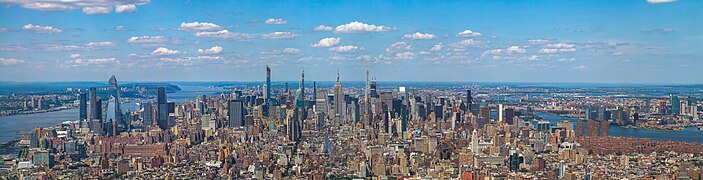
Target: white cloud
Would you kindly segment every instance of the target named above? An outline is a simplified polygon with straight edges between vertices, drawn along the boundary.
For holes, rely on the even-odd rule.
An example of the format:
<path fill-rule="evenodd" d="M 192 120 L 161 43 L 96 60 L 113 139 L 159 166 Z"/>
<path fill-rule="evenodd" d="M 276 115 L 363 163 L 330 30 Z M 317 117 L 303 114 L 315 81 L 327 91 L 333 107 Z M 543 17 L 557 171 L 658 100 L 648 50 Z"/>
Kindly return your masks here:
<path fill-rule="evenodd" d="M 285 53 L 290 54 L 297 54 L 301 52 L 299 49 L 293 48 L 286 48 L 282 51 Z"/>
<path fill-rule="evenodd" d="M 668 3 L 674 2 L 677 0 L 647 0 L 648 3 L 653 4 Z"/>
<path fill-rule="evenodd" d="M 100 42 L 90 42 L 85 45 L 90 48 L 96 47 L 100 47 L 115 46 L 116 44 L 116 43 L 108 41 L 104 41 Z"/>
<path fill-rule="evenodd" d="M 463 40 L 449 45 L 453 45 L 451 46 L 458 48 L 463 48 L 467 46 L 478 46 L 482 43 L 480 41 L 472 39 L 465 39 L 467 40 Z"/>
<path fill-rule="evenodd" d="M 347 45 L 345 46 L 341 46 L 333 47 L 329 48 L 329 51 L 338 52 L 349 52 L 364 49 L 359 47 L 351 45 Z"/>
<path fill-rule="evenodd" d="M 151 55 L 156 56 L 160 56 L 173 55 L 181 53 L 181 52 L 163 47 L 160 47 L 156 49 L 151 53 Z"/>
<path fill-rule="evenodd" d="M 528 40 L 528 44 L 539 44 L 539 45 L 548 43 L 551 41 L 544 39 L 531 39 L 533 40 Z"/>
<path fill-rule="evenodd" d="M 191 31 L 213 31 L 222 29 L 222 27 L 216 24 L 207 22 L 191 22 L 185 23 L 187 22 L 182 22 L 178 30 Z"/>
<path fill-rule="evenodd" d="M 342 33 L 352 33 L 373 32 L 385 32 L 393 30 L 394 28 L 389 27 L 385 26 L 379 26 L 371 24 L 367 24 L 360 22 L 356 21 L 346 24 L 340 25 L 335 28 L 335 32 Z"/>
<path fill-rule="evenodd" d="M 69 57 L 72 58 L 77 58 L 82 56 L 79 54 L 70 54 Z"/>
<path fill-rule="evenodd" d="M 280 19 L 270 18 L 266 20 L 265 23 L 268 24 L 287 24 L 287 21 L 286 21 L 282 19 Z"/>
<path fill-rule="evenodd" d="M 319 41 L 319 42 L 312 45 L 312 47 L 329 47 L 334 46 L 340 43 L 341 42 L 341 38 L 336 37 L 332 37 L 330 38 L 324 38 L 320 40 Z"/>
<path fill-rule="evenodd" d="M 521 46 L 511 46 L 506 49 L 507 54 L 508 53 L 525 53 L 526 51 L 525 49 L 520 47 Z"/>
<path fill-rule="evenodd" d="M 392 44 L 387 48 L 384 50 L 389 53 L 390 53 L 402 51 L 412 50 L 413 48 L 414 47 L 410 44 L 400 41 L 402 42 L 396 42 Z"/>
<path fill-rule="evenodd" d="M 435 39 L 435 34 L 425 33 L 416 32 L 412 34 L 406 34 L 402 37 L 406 39 L 424 40 L 431 39 Z"/>
<path fill-rule="evenodd" d="M 539 58 L 541 57 L 536 55 L 532 55 L 528 57 L 528 60 L 533 61 L 541 59 Z"/>
<path fill-rule="evenodd" d="M 127 29 L 123 26 L 117 26 L 116 25 L 115 30 L 119 31 Z"/>
<path fill-rule="evenodd" d="M 115 7 L 115 11 L 119 13 L 122 12 L 134 12 L 137 5 L 143 5 L 149 3 L 150 0 L 2 0 L 2 2 L 17 4 L 24 8 L 45 11 L 69 11 L 78 9 L 82 9 L 84 14 L 106 14 L 111 12 L 111 7 Z"/>
<path fill-rule="evenodd" d="M 161 43 L 166 42 L 167 39 L 163 36 L 142 36 L 138 37 L 130 37 L 128 40 L 129 43 Z"/>
<path fill-rule="evenodd" d="M 236 32 L 231 32 L 227 30 L 221 30 L 219 31 L 212 31 L 198 32 L 194 34 L 197 37 L 205 37 L 222 39 L 237 40 L 243 40 L 253 38 L 254 36 L 249 34 Z"/>
<path fill-rule="evenodd" d="M 472 31 L 473 30 L 465 30 L 463 31 L 458 33 L 457 36 L 464 37 L 478 37 L 482 35 L 481 33 Z"/>
<path fill-rule="evenodd" d="M 586 70 L 590 68 L 587 66 L 580 65 L 578 66 L 573 67 L 573 69 L 580 70 Z"/>
<path fill-rule="evenodd" d="M 22 27 L 23 30 L 32 31 L 36 33 L 49 33 L 47 34 L 56 33 L 61 33 L 62 31 L 61 29 L 55 28 L 52 26 L 44 26 L 29 24 L 27 24 Z"/>
<path fill-rule="evenodd" d="M 12 58 L 0 58 L 0 65 L 5 66 L 7 66 L 21 64 L 26 63 L 24 62 L 26 61 Z"/>
<path fill-rule="evenodd" d="M 290 32 L 272 32 L 274 33 L 264 34 L 260 36 L 264 39 L 283 39 L 299 37 L 300 35 L 301 34 L 297 34 Z"/>
<path fill-rule="evenodd" d="M 332 27 L 323 25 L 321 25 L 313 27 L 313 30 L 316 31 L 332 31 L 333 29 Z"/>
<path fill-rule="evenodd" d="M 542 49 L 539 50 L 539 53 L 553 54 L 557 53 L 568 52 L 575 52 L 576 50 L 575 45 L 573 44 L 561 43 L 558 43 L 554 44 L 548 44 L 544 45 Z"/>
<path fill-rule="evenodd" d="M 406 60 L 415 59 L 416 55 L 414 53 L 410 52 L 399 52 L 401 53 L 396 53 L 395 55 L 395 59 L 404 60 Z"/>
<path fill-rule="evenodd" d="M 444 45 L 441 43 L 437 43 L 439 44 L 436 44 L 429 50 L 434 51 L 439 51 L 443 49 Z"/>
<path fill-rule="evenodd" d="M 99 6 L 95 7 L 84 7 L 82 11 L 83 11 L 84 14 L 107 14 L 111 13 L 112 9 L 111 7 L 102 7 Z"/>
<path fill-rule="evenodd" d="M 115 12 L 118 13 L 127 12 L 131 13 L 136 11 L 136 5 L 132 4 L 126 4 L 122 5 L 116 5 L 115 8 Z"/>
<path fill-rule="evenodd" d="M 203 54 L 218 54 L 222 52 L 223 50 L 224 49 L 220 46 L 214 46 L 208 49 L 197 49 L 198 53 Z"/>

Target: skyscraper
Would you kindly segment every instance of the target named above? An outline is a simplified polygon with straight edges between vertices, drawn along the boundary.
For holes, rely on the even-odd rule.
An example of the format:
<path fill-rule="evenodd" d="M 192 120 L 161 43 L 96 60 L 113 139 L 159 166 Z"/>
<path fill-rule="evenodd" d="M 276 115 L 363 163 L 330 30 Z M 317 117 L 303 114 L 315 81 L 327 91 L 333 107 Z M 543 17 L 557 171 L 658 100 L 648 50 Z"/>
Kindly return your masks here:
<path fill-rule="evenodd" d="M 97 102 L 98 98 L 97 100 L 96 90 L 97 91 L 95 87 L 91 87 L 89 88 L 90 94 L 90 120 L 96 119 L 100 119 L 100 115 L 98 114 L 98 110 L 100 107 Z"/>
<path fill-rule="evenodd" d="M 498 118 L 497 122 L 500 123 L 504 122 L 503 121 L 503 106 L 504 105 L 500 104 L 498 106 Z"/>
<path fill-rule="evenodd" d="M 472 108 L 471 107 L 473 103 L 472 92 L 471 90 L 466 90 L 467 94 L 466 99 L 466 105 L 467 111 L 471 111 Z"/>
<path fill-rule="evenodd" d="M 671 112 L 668 114 L 678 115 L 680 114 L 681 104 L 678 96 L 676 96 L 672 94 L 670 94 L 670 96 Z"/>
<path fill-rule="evenodd" d="M 340 81 L 339 73 L 338 69 L 337 76 L 337 80 L 334 86 L 334 105 L 335 117 L 339 120 L 340 120 L 344 119 L 345 113 L 343 92 L 342 89 L 342 85 Z"/>
<path fill-rule="evenodd" d="M 244 104 L 242 100 L 230 100 L 228 103 L 228 123 L 230 127 L 234 128 L 244 126 L 244 110 L 243 108 Z"/>
<path fill-rule="evenodd" d="M 157 115 L 158 113 L 157 120 L 157 124 L 161 129 L 165 130 L 169 128 L 170 128 L 169 121 L 168 113 L 167 100 L 166 94 L 165 87 L 158 87 L 157 90 Z"/>
<path fill-rule="evenodd" d="M 113 75 L 112 75 L 108 82 L 109 86 L 109 94 L 108 96 L 113 98 L 114 102 L 114 103 L 110 105 L 114 105 L 114 107 L 107 108 L 109 109 L 113 109 L 114 111 L 114 119 L 117 123 L 119 125 L 123 125 L 121 126 L 126 127 L 126 123 L 122 117 L 122 113 L 120 105 L 119 94 L 119 90 L 118 83 L 115 76 Z"/>
<path fill-rule="evenodd" d="M 84 121 L 86 121 L 88 120 L 87 105 L 87 97 L 86 93 L 82 92 L 79 95 L 79 121 L 81 124 L 82 125 Z"/>
<path fill-rule="evenodd" d="M 268 105 L 270 104 L 271 86 L 271 81 L 270 83 L 271 77 L 270 78 L 271 70 L 269 66 L 267 64 L 266 69 L 266 77 L 265 100 L 265 104 Z"/>

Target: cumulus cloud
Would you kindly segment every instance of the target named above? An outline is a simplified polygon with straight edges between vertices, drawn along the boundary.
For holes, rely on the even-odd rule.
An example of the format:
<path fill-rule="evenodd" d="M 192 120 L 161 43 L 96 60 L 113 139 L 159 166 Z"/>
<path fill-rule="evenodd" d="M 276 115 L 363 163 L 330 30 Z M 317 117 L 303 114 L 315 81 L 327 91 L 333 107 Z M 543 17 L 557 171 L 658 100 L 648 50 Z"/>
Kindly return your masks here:
<path fill-rule="evenodd" d="M 475 47 L 481 45 L 482 42 L 477 40 L 471 39 L 467 39 L 465 40 L 460 41 L 450 44 L 450 45 L 456 48 L 464 48 L 468 46 L 473 46 Z"/>
<path fill-rule="evenodd" d="M 349 52 L 364 49 L 359 47 L 351 45 L 347 45 L 345 46 L 341 46 L 333 47 L 329 48 L 329 51 L 336 52 Z"/>
<path fill-rule="evenodd" d="M 677 0 L 647 0 L 647 2 L 651 4 L 655 4 L 668 3 L 674 2 Z"/>
<path fill-rule="evenodd" d="M 540 56 L 536 55 L 532 55 L 528 57 L 528 60 L 533 61 L 539 60 L 540 58 Z"/>
<path fill-rule="evenodd" d="M 69 57 L 72 58 L 77 58 L 82 56 L 79 54 L 70 54 Z"/>
<path fill-rule="evenodd" d="M 72 0 L 2 0 L 3 2 L 17 4 L 24 8 L 37 10 L 44 11 L 69 11 L 78 9 L 82 9 L 83 13 L 88 14 L 106 14 L 111 12 L 112 7 L 115 7 L 115 11 L 119 13 L 122 12 L 134 12 L 137 5 L 142 5 L 146 4 L 151 0 L 96 0 L 92 1 Z"/>
<path fill-rule="evenodd" d="M 90 42 L 85 45 L 90 48 L 99 47 L 106 47 L 113 46 L 117 45 L 113 42 L 107 41 L 104 41 L 100 42 Z"/>
<path fill-rule="evenodd" d="M 300 35 L 301 34 L 297 34 L 290 32 L 272 32 L 274 33 L 264 34 L 260 36 L 264 39 L 283 39 L 299 37 Z"/>
<path fill-rule="evenodd" d="M 527 43 L 530 44 L 540 45 L 549 43 L 551 41 L 544 39 L 530 39 L 532 40 L 528 40 Z"/>
<path fill-rule="evenodd" d="M 340 43 L 341 42 L 341 38 L 336 37 L 333 37 L 329 38 L 324 38 L 318 41 L 318 43 L 313 44 L 312 47 L 329 47 L 334 46 Z"/>
<path fill-rule="evenodd" d="M 506 49 L 507 54 L 508 53 L 525 53 L 526 51 L 525 49 L 520 47 L 521 46 L 511 46 Z"/>
<path fill-rule="evenodd" d="M 156 49 L 150 54 L 153 56 L 160 56 L 173 55 L 181 53 L 181 52 L 163 47 L 160 47 Z"/>
<path fill-rule="evenodd" d="M 27 24 L 22 27 L 23 30 L 30 31 L 37 33 L 45 33 L 49 34 L 54 33 L 60 33 L 63 31 L 60 29 L 56 28 L 52 26 L 44 26 L 29 24 Z"/>
<path fill-rule="evenodd" d="M 83 11 L 84 14 L 108 14 L 112 11 L 112 7 L 103 7 L 97 6 L 99 7 L 84 7 L 82 11 Z"/>
<path fill-rule="evenodd" d="M 392 44 L 387 48 L 384 50 L 389 53 L 395 52 L 402 51 L 412 50 L 413 48 L 414 47 L 410 44 L 400 41 L 402 42 L 396 42 Z"/>
<path fill-rule="evenodd" d="M 167 41 L 167 39 L 163 36 L 137 36 L 133 37 L 130 37 L 128 40 L 129 43 L 163 43 Z"/>
<path fill-rule="evenodd" d="M 477 37 L 482 35 L 481 33 L 472 31 L 473 30 L 465 30 L 463 31 L 458 33 L 457 36 L 464 37 Z"/>
<path fill-rule="evenodd" d="M 574 66 L 573 69 L 580 70 L 586 70 L 590 68 L 587 66 L 580 65 L 578 66 Z"/>
<path fill-rule="evenodd" d="M 255 36 L 249 34 L 236 32 L 231 32 L 227 30 L 222 30 L 218 31 L 210 31 L 198 32 L 194 34 L 197 37 L 203 37 L 214 38 L 232 40 L 244 40 L 249 39 L 254 37 Z"/>
<path fill-rule="evenodd" d="M 222 29 L 222 27 L 216 24 L 207 22 L 182 22 L 178 30 L 191 31 L 213 31 Z"/>
<path fill-rule="evenodd" d="M 0 58 L 0 65 L 4 66 L 8 66 L 20 64 L 26 63 L 24 62 L 26 61 L 17 59 L 11 58 Z"/>
<path fill-rule="evenodd" d="M 553 44 L 548 44 L 544 45 L 542 49 L 539 50 L 539 53 L 553 54 L 557 53 L 568 52 L 575 52 L 576 50 L 575 46 L 574 44 L 560 43 L 557 43 Z"/>
<path fill-rule="evenodd" d="M 408 39 L 422 40 L 435 39 L 435 35 L 434 34 L 426 33 L 416 32 L 412 34 L 405 34 L 403 37 L 403 38 Z"/>
<path fill-rule="evenodd" d="M 444 45 L 441 43 L 440 43 L 433 45 L 433 47 L 429 50 L 434 51 L 439 51 L 443 49 Z"/>
<path fill-rule="evenodd" d="M 224 49 L 220 46 L 214 46 L 208 49 L 197 49 L 198 53 L 203 54 L 218 54 L 222 52 L 223 50 Z"/>
<path fill-rule="evenodd" d="M 132 13 L 136 11 L 136 5 L 132 4 L 124 4 L 122 5 L 116 5 L 115 8 L 115 12 L 117 13 L 121 13 L 125 12 Z"/>
<path fill-rule="evenodd" d="M 396 53 L 395 55 L 395 59 L 402 60 L 408 60 L 415 59 L 416 56 L 415 53 L 411 52 L 399 52 L 401 53 Z"/>
<path fill-rule="evenodd" d="M 323 25 L 321 25 L 313 27 L 313 30 L 316 31 L 332 31 L 333 29 L 332 27 Z"/>
<path fill-rule="evenodd" d="M 290 54 L 297 54 L 301 52 L 299 49 L 293 48 L 286 48 L 282 51 L 285 53 Z"/>
<path fill-rule="evenodd" d="M 374 32 L 385 32 L 393 30 L 394 28 L 389 27 L 385 26 L 379 26 L 372 24 L 367 24 L 360 22 L 356 21 L 346 24 L 340 25 L 335 28 L 335 32 L 342 33 L 353 33 Z"/>
<path fill-rule="evenodd" d="M 266 20 L 265 23 L 268 24 L 287 24 L 287 21 L 286 21 L 282 19 L 280 19 L 270 18 Z"/>
<path fill-rule="evenodd" d="M 117 26 L 116 25 L 115 30 L 119 31 L 127 29 L 123 26 Z"/>

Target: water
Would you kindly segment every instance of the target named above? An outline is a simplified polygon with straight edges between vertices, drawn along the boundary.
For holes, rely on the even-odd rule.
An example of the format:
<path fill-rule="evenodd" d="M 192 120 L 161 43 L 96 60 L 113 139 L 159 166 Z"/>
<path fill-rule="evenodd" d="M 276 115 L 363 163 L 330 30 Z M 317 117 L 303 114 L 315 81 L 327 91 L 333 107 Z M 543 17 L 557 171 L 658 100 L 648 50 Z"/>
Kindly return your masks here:
<path fill-rule="evenodd" d="M 695 142 L 703 144 L 703 131 L 699 130 L 695 127 L 688 127 L 683 130 L 679 131 L 659 131 L 644 129 L 626 128 L 611 124 L 608 131 L 609 135 L 612 136 L 633 137 L 638 138 L 646 138 L 654 140 L 671 141 L 676 141 Z M 575 124 L 580 120 L 573 118 L 567 117 L 563 117 L 558 115 L 549 113 L 535 112 L 535 115 L 542 117 L 544 121 L 549 121 L 553 125 L 562 120 L 567 120 Z"/>
<path fill-rule="evenodd" d="M 48 127 L 58 125 L 66 121 L 77 121 L 79 117 L 79 113 L 77 108 L 71 109 L 51 112 L 5 116 L 0 117 L 0 142 L 4 143 L 15 139 L 20 136 L 16 134 L 18 131 L 30 130 L 37 127 Z M 219 89 L 213 89 L 203 86 L 180 86 L 182 91 L 167 94 L 167 100 L 177 102 L 175 103 L 180 103 L 186 100 L 195 100 L 200 95 L 206 95 L 210 96 L 215 95 L 219 95 Z M 128 103 L 122 103 L 121 107 L 124 112 L 128 109 L 132 112 L 139 108 L 135 102 L 130 102 Z"/>
<path fill-rule="evenodd" d="M 30 130 L 36 127 L 46 127 L 58 125 L 65 121 L 77 121 L 79 118 L 79 114 L 78 109 L 70 109 L 64 110 L 51 112 L 31 114 L 23 114 L 19 115 L 7 116 L 0 117 L 0 142 L 6 142 L 11 141 L 18 137 L 17 131 Z"/>

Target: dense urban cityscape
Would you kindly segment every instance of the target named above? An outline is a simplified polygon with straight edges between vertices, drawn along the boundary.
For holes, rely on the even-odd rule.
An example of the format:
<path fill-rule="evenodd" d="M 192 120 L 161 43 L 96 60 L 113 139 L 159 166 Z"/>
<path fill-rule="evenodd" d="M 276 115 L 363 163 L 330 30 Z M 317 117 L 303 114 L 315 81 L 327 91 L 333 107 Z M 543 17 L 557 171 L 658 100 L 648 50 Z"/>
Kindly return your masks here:
<path fill-rule="evenodd" d="M 703 180 L 703 10 L 702 0 L 463 0 L 459 1 L 405 0 L 340 1 L 336 0 L 246 0 L 209 1 L 147 0 L 0 0 L 0 180 L 99 179 L 165 179 L 387 180 L 442 179 L 465 180 Z"/>
<path fill-rule="evenodd" d="M 276 82 L 278 86 L 272 84 L 272 70 L 268 65 L 265 69 L 265 83 L 245 86 L 221 85 L 222 91 L 199 95 L 180 103 L 170 102 L 164 85 L 139 91 L 144 98 L 120 99 L 121 94 L 133 88 L 121 87 L 114 75 L 105 86 L 68 89 L 61 94 L 3 96 L 2 99 L 23 99 L 17 103 L 9 103 L 18 110 L 3 110 L 4 114 L 23 112 L 35 113 L 48 108 L 78 108 L 74 121 L 18 132 L 21 136 L 6 150 L 3 176 L 12 178 L 87 179 L 113 178 L 162 179 L 206 178 L 215 179 L 276 179 L 381 178 L 482 179 L 487 178 L 514 179 L 700 179 L 703 174 L 703 145 L 699 136 L 695 142 L 659 141 L 646 138 L 610 136 L 610 127 L 649 129 L 659 131 L 680 131 L 686 128 L 703 128 L 699 101 L 694 97 L 700 95 L 703 91 L 687 89 L 663 96 L 655 93 L 667 93 L 655 90 L 645 94 L 615 92 L 600 94 L 597 89 L 463 85 L 448 84 L 403 86 L 398 82 L 387 85 L 376 81 L 369 72 L 365 72 L 366 81 L 358 86 L 346 87 L 339 74 L 331 87 L 305 81 L 305 74 L 301 71 L 300 82 Z M 136 100 L 139 106 L 133 111 L 120 106 Z M 544 120 L 542 114 L 558 115 L 556 119 Z"/>

